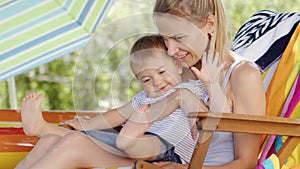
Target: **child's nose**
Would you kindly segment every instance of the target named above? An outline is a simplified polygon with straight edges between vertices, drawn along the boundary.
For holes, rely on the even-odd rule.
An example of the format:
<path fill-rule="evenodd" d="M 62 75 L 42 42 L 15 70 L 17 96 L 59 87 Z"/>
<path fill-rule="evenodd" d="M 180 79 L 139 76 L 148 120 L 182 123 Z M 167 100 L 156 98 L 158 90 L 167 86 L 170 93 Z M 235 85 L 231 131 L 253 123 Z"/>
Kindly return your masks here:
<path fill-rule="evenodd" d="M 154 82 L 154 86 L 157 87 L 161 84 L 161 78 L 160 77 L 156 77 L 153 81 Z"/>

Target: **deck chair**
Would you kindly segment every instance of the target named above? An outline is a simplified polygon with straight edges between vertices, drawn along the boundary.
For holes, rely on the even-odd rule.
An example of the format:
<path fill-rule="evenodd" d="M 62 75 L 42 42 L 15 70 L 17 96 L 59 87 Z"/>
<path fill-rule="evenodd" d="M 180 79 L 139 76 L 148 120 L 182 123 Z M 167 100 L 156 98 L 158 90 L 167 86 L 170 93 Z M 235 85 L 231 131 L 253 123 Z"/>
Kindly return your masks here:
<path fill-rule="evenodd" d="M 262 152 L 259 157 L 259 163 L 256 169 L 295 168 L 300 168 L 300 102 L 300 74 L 300 14 L 294 13 L 279 13 L 275 11 L 263 10 L 255 14 L 248 20 L 243 25 L 236 36 L 232 49 L 251 60 L 255 61 L 262 68 L 267 100 L 267 110 L 266 117 L 225 113 L 205 112 L 192 113 L 188 116 L 198 118 L 202 121 L 198 127 L 201 129 L 197 145 L 195 148 L 193 156 L 189 165 L 189 169 L 201 169 L 214 131 L 234 132 L 260 134 L 265 138 L 262 144 Z M 141 160 L 137 162 L 137 169 L 157 169 L 159 168 Z M 272 20 L 273 24 L 282 29 L 268 32 L 267 24 Z M 273 37 L 279 36 L 274 40 L 270 40 L 271 35 Z M 251 56 L 261 56 L 257 58 L 251 58 Z M 251 36 L 259 34 L 258 38 Z M 260 20 L 258 23 L 258 18 L 262 16 Z M 263 45 L 266 49 L 259 47 Z"/>
<path fill-rule="evenodd" d="M 23 159 L 33 147 L 39 139 L 36 137 L 26 136 L 23 131 L 22 126 L 21 119 L 21 115 L 19 110 L 5 109 L 1 109 L 0 112 L 0 169 L 13 169 L 17 163 Z M 61 121 L 73 119 L 75 116 L 79 116 L 89 118 L 95 117 L 97 114 L 92 112 L 88 112 L 54 111 L 44 111 L 43 116 L 47 122 L 59 125 Z"/>
<path fill-rule="evenodd" d="M 280 37 L 280 47 L 286 49 L 283 56 L 281 52 L 274 54 L 273 51 L 279 51 L 275 50 L 261 51 L 265 54 L 255 54 L 255 56 L 267 56 L 257 59 L 264 71 L 263 76 L 267 91 L 266 91 L 268 106 L 267 117 L 244 115 L 224 113 L 206 112 L 193 113 L 188 116 L 195 117 L 202 121 L 200 124 L 201 133 L 191 161 L 189 165 L 189 169 L 194 169 L 201 168 L 213 133 L 215 131 L 254 133 L 265 135 L 274 135 L 287 136 L 287 138 L 280 137 L 276 138 L 264 136 L 265 140 L 261 147 L 271 147 L 262 151 L 260 163 L 258 167 L 264 167 L 264 162 L 268 164 L 271 160 L 271 165 L 284 166 L 290 167 L 299 164 L 299 154 L 300 150 L 298 144 L 300 140 L 300 125 L 299 114 L 300 110 L 299 97 L 299 73 L 300 65 L 299 61 L 300 53 L 300 31 L 299 20 L 295 21 L 291 21 L 289 25 L 284 27 L 288 32 L 284 38 Z M 3 126 L 0 129 L 0 158 L 4 160 L 1 164 L 6 164 L 8 168 L 13 168 L 17 160 L 21 160 L 37 141 L 37 138 L 25 136 L 20 125 L 20 113 L 16 110 L 0 110 L 0 118 Z M 244 56 L 254 51 L 251 45 L 256 43 L 249 43 L 249 40 L 244 38 L 243 34 L 244 30 L 250 29 L 246 26 L 253 20 L 249 19 L 241 28 L 237 35 L 235 47 L 232 49 Z M 53 112 L 43 112 L 47 121 L 57 123 L 63 120 L 72 119 L 75 115 L 92 116 L 96 114 L 71 112 Z M 140 169 L 154 169 L 158 167 L 139 159 L 134 167 Z M 285 15 L 275 16 L 277 18 L 289 18 L 290 14 L 283 14 Z M 283 39 L 288 39 L 286 43 L 289 46 L 283 45 Z M 269 12 L 273 11 L 262 11 L 264 16 Z M 281 112 L 285 112 L 283 117 L 279 117 Z M 128 169 L 133 167 L 131 166 L 121 168 Z M 267 49 L 274 48 L 271 44 Z M 276 56 L 269 60 L 271 51 L 271 56 Z M 276 139 L 276 145 L 271 142 Z M 258 17 L 255 13 L 252 18 Z M 13 157 L 16 161 L 10 162 Z M 280 62 L 277 61 L 280 54 Z M 291 165 L 287 165 L 291 161 L 293 161 Z M 265 38 L 261 40 L 265 43 Z M 212 123 L 215 121 L 220 121 L 217 123 Z M 255 52 L 258 52 L 257 47 Z M 259 45 L 262 46 L 260 41 Z M 276 49 L 279 48 L 275 45 Z M 257 42 L 262 39 L 258 39 Z"/>

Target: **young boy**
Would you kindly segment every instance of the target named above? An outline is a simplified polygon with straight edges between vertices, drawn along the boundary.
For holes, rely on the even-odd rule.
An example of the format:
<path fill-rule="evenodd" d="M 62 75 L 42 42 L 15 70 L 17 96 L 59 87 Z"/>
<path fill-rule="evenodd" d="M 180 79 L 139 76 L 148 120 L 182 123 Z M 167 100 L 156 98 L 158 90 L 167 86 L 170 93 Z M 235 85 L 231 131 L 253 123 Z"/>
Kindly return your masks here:
<path fill-rule="evenodd" d="M 153 107 L 150 105 L 164 99 L 169 95 L 178 89 L 185 88 L 196 95 L 188 99 L 195 100 L 188 103 L 194 102 L 196 106 L 189 105 L 184 108 L 191 113 L 191 107 L 199 107 L 201 101 L 207 102 L 208 96 L 204 86 L 199 80 L 191 80 L 182 83 L 181 77 L 182 67 L 175 63 L 175 59 L 167 55 L 165 45 L 162 37 L 155 35 L 149 35 L 142 37 L 135 42 L 131 49 L 130 54 L 129 61 L 132 72 L 140 82 L 144 89 L 131 99 L 132 110 L 139 110 L 130 112 L 120 110 L 119 113 L 128 119 L 119 134 L 103 133 L 103 131 L 89 130 L 83 132 L 96 139 L 104 143 L 117 148 L 125 152 L 128 157 L 136 159 L 144 159 L 152 162 L 159 161 L 171 161 L 181 163 L 181 157 L 188 157 L 182 159 L 188 162 L 196 143 L 191 130 L 193 125 L 190 119 L 188 119 L 187 115 L 181 108 L 173 109 L 172 113 L 168 113 L 166 104 L 162 103 L 160 107 Z M 189 142 L 189 148 L 183 147 Z M 193 111 L 197 111 L 200 109 L 196 108 Z M 189 151 L 184 151 L 185 148 Z M 109 136 L 110 141 L 107 140 Z M 179 146 L 177 151 L 177 144 Z M 179 105 L 175 107 L 181 107 Z"/>
<path fill-rule="evenodd" d="M 131 50 L 130 63 L 132 71 L 143 86 L 144 90 L 136 95 L 130 102 L 116 109 L 113 109 L 90 120 L 78 119 L 66 123 L 95 139 L 97 143 L 103 143 L 111 147 L 122 149 L 121 153 L 115 152 L 121 155 L 135 159 L 143 159 L 157 161 L 172 161 L 180 163 L 182 158 L 185 162 L 189 162 L 197 140 L 192 138 L 191 127 L 192 125 L 185 112 L 207 111 L 207 108 L 200 99 L 206 101 L 208 97 L 204 86 L 199 80 L 190 80 L 181 84 L 181 67 L 175 63 L 175 59 L 167 55 L 163 39 L 159 36 L 155 35 L 141 37 L 133 46 Z M 23 100 L 21 112 L 24 132 L 28 135 L 42 137 L 49 134 L 53 134 L 61 136 L 61 140 L 66 139 L 65 135 L 71 131 L 48 123 L 43 119 L 40 108 L 43 99 L 43 95 L 28 94 Z M 181 89 L 190 93 L 196 93 L 188 95 L 188 102 L 180 100 L 176 98 L 166 101 L 168 96 Z M 106 132 L 101 130 L 118 126 L 125 123 L 124 127 L 119 134 Z M 34 161 L 24 165 L 29 165 L 35 161 L 33 157 L 28 155 L 28 161 Z M 44 150 L 38 154 L 46 153 L 50 150 Z"/>
<path fill-rule="evenodd" d="M 135 76 L 143 86 L 144 90 L 135 96 L 132 100 L 132 104 L 135 110 L 141 107 L 142 110 L 132 113 L 129 119 L 120 132 L 117 138 L 117 147 L 123 150 L 132 158 L 144 158 L 148 155 L 145 151 L 145 144 L 148 149 L 160 149 L 160 154 L 154 161 L 171 161 L 180 162 L 180 159 L 178 155 L 174 153 L 174 146 L 178 145 L 184 138 L 189 137 L 192 139 L 191 129 L 192 125 L 187 117 L 185 112 L 181 109 L 177 109 L 173 113 L 166 117 L 161 110 L 158 110 L 157 115 L 150 114 L 148 111 L 148 105 L 162 99 L 177 89 L 186 88 L 195 94 L 197 98 L 207 102 L 208 95 L 203 84 L 197 80 L 190 80 L 186 82 L 182 82 L 181 78 L 182 68 L 175 63 L 175 59 L 167 55 L 163 39 L 160 36 L 155 35 L 145 36 L 137 40 L 130 52 L 130 56 L 129 60 L 131 69 Z M 157 137 L 156 139 L 149 140 L 149 135 L 153 135 Z M 155 145 L 160 141 L 159 147 Z M 148 139 L 148 145 L 144 141 Z M 153 116 L 157 116 L 155 120 Z"/>

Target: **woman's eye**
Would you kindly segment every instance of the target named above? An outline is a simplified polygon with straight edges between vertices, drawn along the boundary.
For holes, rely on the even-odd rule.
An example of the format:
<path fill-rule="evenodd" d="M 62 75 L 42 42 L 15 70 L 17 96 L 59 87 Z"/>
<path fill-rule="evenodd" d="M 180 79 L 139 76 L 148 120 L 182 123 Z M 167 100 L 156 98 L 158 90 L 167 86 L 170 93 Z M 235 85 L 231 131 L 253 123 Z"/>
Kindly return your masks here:
<path fill-rule="evenodd" d="M 183 36 L 178 36 L 174 38 L 175 40 L 180 41 L 183 39 Z"/>

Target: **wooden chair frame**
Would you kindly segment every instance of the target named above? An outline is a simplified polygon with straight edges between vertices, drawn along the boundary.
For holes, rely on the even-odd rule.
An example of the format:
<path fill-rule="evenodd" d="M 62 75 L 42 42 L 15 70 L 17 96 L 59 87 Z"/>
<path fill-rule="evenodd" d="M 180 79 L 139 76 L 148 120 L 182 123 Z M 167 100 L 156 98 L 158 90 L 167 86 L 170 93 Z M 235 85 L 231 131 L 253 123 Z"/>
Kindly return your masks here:
<path fill-rule="evenodd" d="M 293 151 L 300 142 L 300 119 L 294 119 L 277 117 L 248 115 L 227 113 L 200 112 L 198 113 L 193 113 L 189 114 L 189 117 L 199 118 L 200 122 L 198 124 L 199 129 L 201 129 L 199 138 L 196 146 L 190 163 L 188 169 L 201 169 L 210 143 L 211 141 L 213 132 L 217 131 L 226 132 L 231 132 L 246 133 L 268 135 L 282 135 L 288 137 L 281 148 L 277 154 L 280 163 L 280 167 L 282 167 L 284 163 L 288 158 Z M 156 166 L 141 160 L 139 160 L 136 165 L 136 169 L 160 169 Z"/>
<path fill-rule="evenodd" d="M 201 132 L 190 163 L 188 169 L 201 169 L 212 137 L 213 132 L 217 131 L 226 132 L 253 133 L 252 134 L 282 135 L 288 137 L 278 153 L 277 154 L 281 167 L 293 151 L 300 141 L 300 119 L 283 118 L 279 117 L 259 116 L 238 114 L 226 113 L 199 112 L 197 113 L 190 113 L 189 117 L 199 119 L 198 126 Z M 76 115 L 92 117 L 96 116 L 98 113 L 85 112 L 77 113 L 79 112 L 48 111 L 44 111 L 43 115 L 47 122 L 58 123 L 64 120 L 72 119 Z M 21 121 L 19 110 L 0 110 L 1 114 L 1 120 L 11 122 Z M 136 164 L 136 169 L 159 169 L 158 167 L 139 159 Z M 34 145 L 38 138 L 26 136 L 21 133 L 20 138 L 24 138 Z M 20 134 L 20 131 L 15 131 Z"/>

